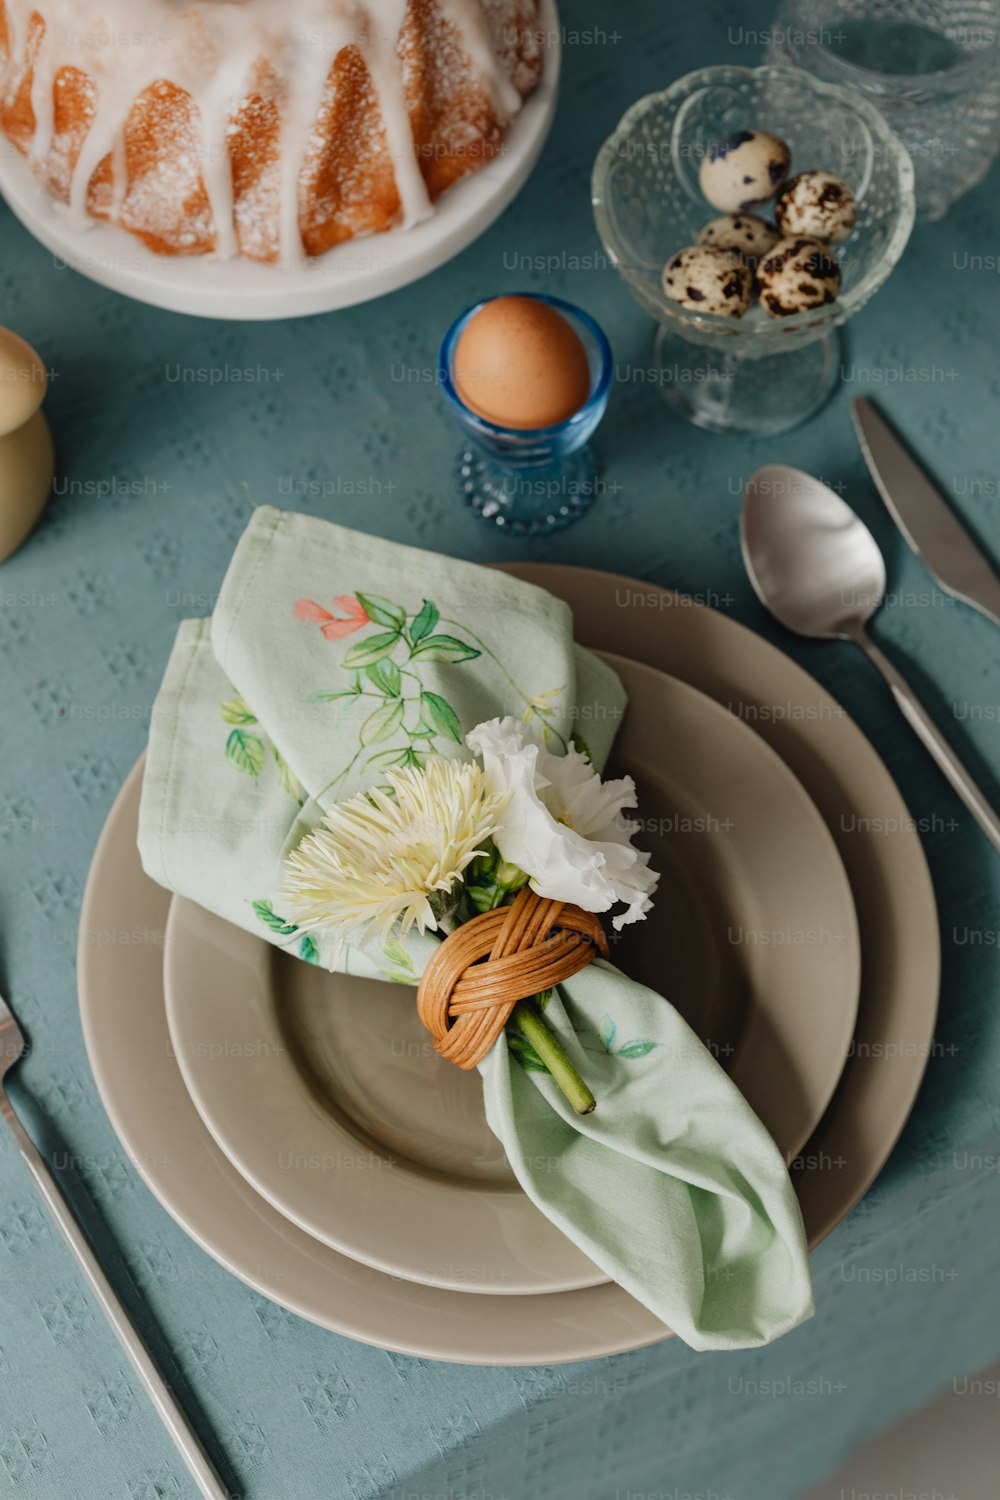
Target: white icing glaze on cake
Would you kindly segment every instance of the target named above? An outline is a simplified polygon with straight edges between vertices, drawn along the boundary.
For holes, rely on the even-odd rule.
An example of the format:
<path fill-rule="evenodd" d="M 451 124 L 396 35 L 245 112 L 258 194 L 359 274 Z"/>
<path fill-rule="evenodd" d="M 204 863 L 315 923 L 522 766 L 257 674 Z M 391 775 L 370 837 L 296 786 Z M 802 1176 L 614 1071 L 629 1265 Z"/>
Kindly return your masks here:
<path fill-rule="evenodd" d="M 210 237 L 215 255 L 228 258 L 259 238 L 265 260 L 266 239 L 254 221 L 253 195 L 236 205 L 230 147 L 237 115 L 260 94 L 262 65 L 273 80 L 280 127 L 276 189 L 272 174 L 262 173 L 259 212 L 277 220 L 277 257 L 286 267 L 302 260 L 301 201 L 303 179 L 320 147 L 317 125 L 330 103 L 331 67 L 344 48 L 356 48 L 368 70 L 400 201 L 394 227 L 409 227 L 430 215 L 432 208 L 407 105 L 399 43 L 410 0 L 3 0 L 9 48 L 0 76 L 0 98 L 9 106 L 32 71 L 29 99 L 35 126 L 27 149 L 30 162 L 56 197 L 66 198 L 74 227 L 85 228 L 93 215 L 95 192 L 102 216 L 127 224 L 155 217 L 155 204 L 137 199 L 144 187 L 131 183 L 126 166 L 126 126 L 138 97 L 167 83 L 188 95 L 196 108 L 197 135 L 191 137 L 189 120 L 178 124 L 180 143 L 175 159 L 160 163 L 146 185 L 147 199 L 161 193 L 192 197 L 192 182 L 202 182 L 208 209 L 190 227 L 192 248 Z M 503 28 L 521 27 L 534 18 L 534 0 L 433 0 L 441 21 L 460 41 L 455 73 L 472 71 L 502 129 L 520 107 L 525 88 L 509 52 L 503 58 L 496 39 Z M 86 75 L 88 107 L 94 110 L 75 159 L 56 128 L 57 102 L 69 67 Z M 110 182 L 95 187 L 95 172 L 110 158 Z M 451 54 L 442 46 L 437 66 L 447 71 Z"/>

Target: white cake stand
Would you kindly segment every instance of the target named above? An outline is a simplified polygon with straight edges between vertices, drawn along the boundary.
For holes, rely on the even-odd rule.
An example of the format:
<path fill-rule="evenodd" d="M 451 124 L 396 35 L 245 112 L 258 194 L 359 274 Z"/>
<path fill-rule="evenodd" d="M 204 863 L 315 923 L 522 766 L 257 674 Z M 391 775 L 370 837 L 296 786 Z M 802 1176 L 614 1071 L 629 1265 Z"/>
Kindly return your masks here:
<path fill-rule="evenodd" d="M 0 194 L 30 233 L 52 252 L 58 267 L 67 266 L 113 290 L 140 301 L 177 312 L 222 319 L 263 320 L 311 315 L 359 304 L 395 290 L 432 272 L 475 240 L 513 200 L 537 161 L 554 116 L 561 60 L 560 30 L 555 0 L 541 0 L 539 23 L 545 56 L 542 80 L 510 127 L 499 155 L 487 166 L 458 183 L 438 200 L 432 217 L 411 229 L 351 240 L 292 271 L 239 258 L 223 261 L 211 256 L 158 256 L 147 250 L 137 238 L 119 227 L 95 220 L 84 232 L 71 227 L 65 206 L 53 201 L 38 183 L 25 160 L 6 141 L 0 151 Z"/>

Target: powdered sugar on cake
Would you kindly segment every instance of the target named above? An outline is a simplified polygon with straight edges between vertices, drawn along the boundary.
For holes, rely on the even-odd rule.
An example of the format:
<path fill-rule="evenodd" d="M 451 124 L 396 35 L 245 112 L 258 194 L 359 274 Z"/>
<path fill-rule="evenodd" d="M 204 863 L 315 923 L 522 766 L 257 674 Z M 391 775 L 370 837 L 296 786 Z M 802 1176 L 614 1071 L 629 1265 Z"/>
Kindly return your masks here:
<path fill-rule="evenodd" d="M 244 255 L 290 266 L 354 236 L 416 224 L 428 216 L 439 193 L 497 153 L 510 120 L 541 74 L 537 0 L 102 0 L 0 0 L 0 126 L 28 160 L 53 197 L 68 204 L 72 223 L 81 229 L 95 216 L 120 223 L 162 254 Z"/>

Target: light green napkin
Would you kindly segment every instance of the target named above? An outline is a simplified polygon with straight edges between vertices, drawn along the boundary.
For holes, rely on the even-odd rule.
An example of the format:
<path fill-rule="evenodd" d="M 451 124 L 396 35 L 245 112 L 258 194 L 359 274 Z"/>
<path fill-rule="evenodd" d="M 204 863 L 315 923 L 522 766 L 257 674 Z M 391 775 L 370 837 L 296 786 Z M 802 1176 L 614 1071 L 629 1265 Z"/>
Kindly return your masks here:
<path fill-rule="evenodd" d="M 284 857 L 319 820 L 321 809 L 378 780 L 384 768 L 426 754 L 468 756 L 463 736 L 481 721 L 509 713 L 536 725 L 555 749 L 575 738 L 603 766 L 626 702 L 622 684 L 606 664 L 573 644 L 570 609 L 544 591 L 501 573 L 351 532 L 314 518 L 259 508 L 237 548 L 211 620 L 182 624 L 154 709 L 141 806 L 139 844 L 145 870 L 159 883 L 313 962 L 324 962 L 323 945 L 285 921 L 278 901 Z M 741 1348 L 767 1343 L 807 1319 L 814 1307 L 800 1212 L 780 1153 L 741 1095 L 670 1003 L 599 960 L 563 986 L 544 1012 L 598 1097 L 596 1112 L 577 1117 L 546 1073 L 524 1067 L 502 1037 L 481 1066 L 487 1115 L 525 1192 L 593 1260 L 694 1348 Z M 349 955 L 352 971 L 414 981 L 437 940 L 429 936 Z"/>

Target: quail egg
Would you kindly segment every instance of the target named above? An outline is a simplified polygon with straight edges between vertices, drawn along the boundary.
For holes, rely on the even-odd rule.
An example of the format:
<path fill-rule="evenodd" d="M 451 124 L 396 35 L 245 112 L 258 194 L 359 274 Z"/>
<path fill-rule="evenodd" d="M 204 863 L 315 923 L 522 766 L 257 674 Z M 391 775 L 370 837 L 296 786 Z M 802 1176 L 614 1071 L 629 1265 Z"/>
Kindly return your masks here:
<path fill-rule="evenodd" d="M 757 130 L 741 130 L 728 135 L 711 146 L 701 163 L 699 174 L 700 187 L 706 199 L 716 208 L 726 213 L 749 212 L 771 199 L 787 177 L 792 157 L 788 146 L 775 136 Z"/>
<path fill-rule="evenodd" d="M 757 280 L 761 303 L 770 315 L 781 317 L 821 307 L 835 301 L 839 292 L 841 277 L 838 261 L 828 246 L 816 240 L 803 237 L 781 239 L 757 266 Z"/>
<path fill-rule="evenodd" d="M 667 297 L 689 310 L 737 318 L 742 317 L 750 307 L 753 285 L 752 272 L 735 251 L 703 245 L 692 245 L 682 249 L 667 262 L 662 275 L 663 290 Z"/>
<path fill-rule="evenodd" d="M 846 237 L 855 224 L 858 206 L 848 184 L 833 174 L 823 170 L 801 172 L 784 185 L 774 205 L 774 214 L 784 237 L 804 236 L 830 244 L 837 243 Z"/>
<path fill-rule="evenodd" d="M 735 251 L 752 267 L 774 246 L 781 237 L 775 227 L 763 219 L 749 214 L 737 215 L 726 215 L 713 219 L 704 225 L 697 237 L 697 244 L 715 248 Z"/>

